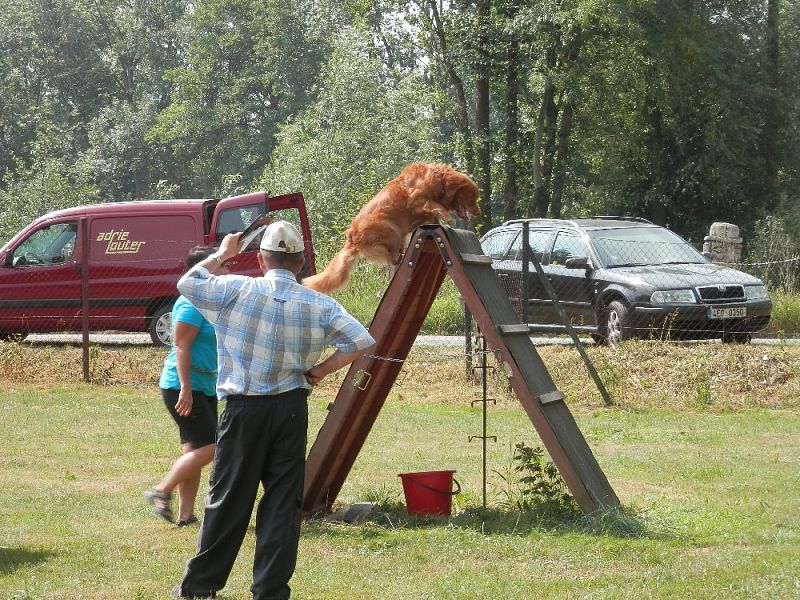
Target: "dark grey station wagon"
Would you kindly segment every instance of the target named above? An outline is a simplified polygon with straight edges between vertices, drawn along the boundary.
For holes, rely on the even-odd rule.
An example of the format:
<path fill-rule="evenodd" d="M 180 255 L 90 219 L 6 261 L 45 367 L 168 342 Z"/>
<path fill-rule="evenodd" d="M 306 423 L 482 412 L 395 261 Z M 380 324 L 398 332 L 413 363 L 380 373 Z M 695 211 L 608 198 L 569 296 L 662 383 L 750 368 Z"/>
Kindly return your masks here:
<path fill-rule="evenodd" d="M 481 240 L 484 252 L 493 259 L 493 268 L 510 297 L 534 332 L 564 332 L 565 327 L 533 263 L 529 258 L 525 285 L 523 281 L 523 225 L 527 223 L 530 250 L 539 262 L 569 320 L 579 333 L 589 333 L 597 342 L 617 345 L 628 338 L 702 339 L 721 338 L 723 342 L 749 342 L 753 333 L 765 329 L 770 319 L 772 305 L 763 283 L 755 277 L 727 266 L 713 263 L 675 233 L 642 219 L 614 217 L 596 217 L 567 220 L 531 219 L 509 221 L 487 233 Z"/>

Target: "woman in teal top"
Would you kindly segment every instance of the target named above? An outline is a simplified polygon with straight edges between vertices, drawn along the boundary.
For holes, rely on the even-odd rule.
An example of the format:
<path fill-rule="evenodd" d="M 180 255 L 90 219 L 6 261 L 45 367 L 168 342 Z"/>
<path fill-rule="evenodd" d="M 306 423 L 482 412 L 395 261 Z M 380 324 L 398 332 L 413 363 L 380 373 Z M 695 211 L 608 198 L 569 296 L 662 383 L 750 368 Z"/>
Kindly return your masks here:
<path fill-rule="evenodd" d="M 216 338 L 213 325 L 200 314 L 185 297 L 180 296 L 174 304 L 171 315 L 173 344 L 164 362 L 159 384 L 165 405 L 178 426 L 183 452 L 157 486 L 145 492 L 145 497 L 158 515 L 171 522 L 173 518 L 171 503 L 172 491 L 178 489 L 178 527 L 198 522 L 193 512 L 202 470 L 214 457 L 217 420 L 217 400 L 216 391 L 217 357 Z M 186 266 L 190 268 L 213 253 L 216 249 L 208 247 L 197 247 L 190 250 Z"/>

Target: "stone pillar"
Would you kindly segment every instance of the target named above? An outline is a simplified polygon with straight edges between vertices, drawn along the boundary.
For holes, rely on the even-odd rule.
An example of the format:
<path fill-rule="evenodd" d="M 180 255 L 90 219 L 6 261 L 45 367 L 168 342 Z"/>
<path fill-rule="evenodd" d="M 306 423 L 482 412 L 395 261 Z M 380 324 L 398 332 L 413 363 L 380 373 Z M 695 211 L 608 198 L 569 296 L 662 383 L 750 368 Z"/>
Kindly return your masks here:
<path fill-rule="evenodd" d="M 704 238 L 703 251 L 711 254 L 711 261 L 717 263 L 737 263 L 741 262 L 742 247 L 742 239 L 739 235 L 739 230 L 738 226 L 732 224 L 721 222 L 716 222 L 711 225 L 709 235 Z"/>

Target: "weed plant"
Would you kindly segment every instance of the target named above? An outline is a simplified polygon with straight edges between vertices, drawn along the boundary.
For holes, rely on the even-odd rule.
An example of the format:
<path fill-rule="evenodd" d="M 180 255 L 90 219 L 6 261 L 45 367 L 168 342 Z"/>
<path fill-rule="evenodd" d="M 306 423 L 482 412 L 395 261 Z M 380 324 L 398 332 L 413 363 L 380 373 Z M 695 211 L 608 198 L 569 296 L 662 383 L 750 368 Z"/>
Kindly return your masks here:
<path fill-rule="evenodd" d="M 506 509 L 525 512 L 537 510 L 564 518 L 575 518 L 580 515 L 579 508 L 569 493 L 561 475 L 552 461 L 546 458 L 543 448 L 539 446 L 531 447 L 524 442 L 514 444 L 512 460 L 513 465 L 504 472 L 494 471 L 501 481 L 499 506 Z"/>
<path fill-rule="evenodd" d="M 769 330 L 780 337 L 793 337 L 800 334 L 800 295 L 795 294 L 777 293 L 772 295 L 772 301 L 773 305 L 770 323 Z"/>
<path fill-rule="evenodd" d="M 759 277 L 765 284 L 772 294 L 800 294 L 800 250 L 797 243 L 787 231 L 786 224 L 782 218 L 770 216 L 757 224 L 754 238 L 748 243 L 747 262 L 739 267 Z"/>

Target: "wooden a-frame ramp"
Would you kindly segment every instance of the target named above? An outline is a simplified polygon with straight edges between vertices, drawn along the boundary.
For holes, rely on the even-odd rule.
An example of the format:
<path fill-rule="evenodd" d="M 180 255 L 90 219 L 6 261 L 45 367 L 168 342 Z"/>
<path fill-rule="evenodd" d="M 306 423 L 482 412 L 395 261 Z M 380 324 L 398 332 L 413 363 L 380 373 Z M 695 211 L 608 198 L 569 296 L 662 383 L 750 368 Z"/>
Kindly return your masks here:
<path fill-rule="evenodd" d="M 527 325 L 520 324 L 507 296 L 491 268 L 491 258 L 484 255 L 476 236 L 473 232 L 434 225 L 419 227 L 414 233 L 401 263 L 395 273 L 371 323 L 370 333 L 378 341 L 372 352 L 352 364 L 313 445 L 307 458 L 303 510 L 306 514 L 330 510 L 391 389 L 447 273 L 452 277 L 487 342 L 505 366 L 512 387 L 581 510 L 588 514 L 597 510 L 619 507 L 619 501 L 584 438 L 531 341 Z"/>

